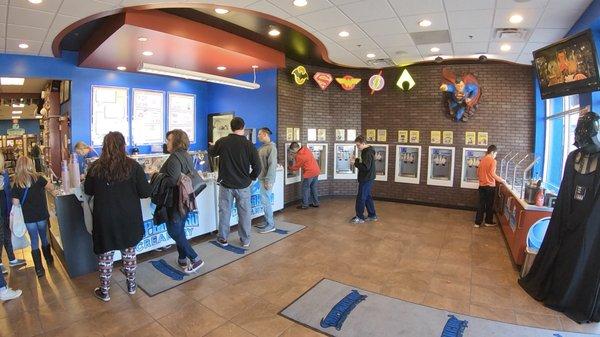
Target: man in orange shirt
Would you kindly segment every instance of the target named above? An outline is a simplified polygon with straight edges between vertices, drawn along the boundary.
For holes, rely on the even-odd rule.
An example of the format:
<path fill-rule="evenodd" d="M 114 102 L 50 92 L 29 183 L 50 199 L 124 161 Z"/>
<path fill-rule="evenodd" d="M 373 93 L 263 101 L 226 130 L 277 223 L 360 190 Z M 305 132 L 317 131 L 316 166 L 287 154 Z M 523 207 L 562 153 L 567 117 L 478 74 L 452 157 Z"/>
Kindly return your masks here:
<path fill-rule="evenodd" d="M 485 226 L 490 227 L 495 225 L 493 218 L 494 213 L 493 209 L 495 194 L 496 182 L 502 183 L 506 182 L 496 174 L 496 164 L 497 147 L 494 145 L 490 145 L 487 150 L 487 154 L 482 158 L 478 167 L 477 171 L 479 183 L 479 195 L 480 199 L 479 206 L 476 216 L 474 227 L 478 228 L 483 224 L 484 216 L 485 214 Z"/>
<path fill-rule="evenodd" d="M 302 168 L 303 181 L 302 184 L 302 204 L 296 208 L 300 209 L 307 209 L 310 207 L 319 207 L 318 188 L 318 177 L 320 174 L 320 169 L 312 152 L 305 146 L 300 147 L 300 146 L 297 142 L 293 142 L 289 148 L 290 153 L 295 157 L 295 164 L 288 168 L 291 171 L 297 171 Z M 309 200 L 311 201 L 309 205 Z"/>

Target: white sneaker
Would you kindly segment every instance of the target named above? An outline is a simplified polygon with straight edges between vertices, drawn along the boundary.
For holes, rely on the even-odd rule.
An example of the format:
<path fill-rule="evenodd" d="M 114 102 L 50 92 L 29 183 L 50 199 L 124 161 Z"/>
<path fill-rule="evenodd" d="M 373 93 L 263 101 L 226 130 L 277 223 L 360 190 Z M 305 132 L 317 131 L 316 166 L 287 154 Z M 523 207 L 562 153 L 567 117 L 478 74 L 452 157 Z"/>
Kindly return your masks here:
<path fill-rule="evenodd" d="M 474 228 L 479 228 L 482 227 L 478 224 L 474 224 Z"/>
<path fill-rule="evenodd" d="M 15 299 L 21 296 L 22 295 L 22 291 L 18 289 L 14 290 L 6 286 L 4 290 L 0 290 L 0 301 L 7 301 Z"/>

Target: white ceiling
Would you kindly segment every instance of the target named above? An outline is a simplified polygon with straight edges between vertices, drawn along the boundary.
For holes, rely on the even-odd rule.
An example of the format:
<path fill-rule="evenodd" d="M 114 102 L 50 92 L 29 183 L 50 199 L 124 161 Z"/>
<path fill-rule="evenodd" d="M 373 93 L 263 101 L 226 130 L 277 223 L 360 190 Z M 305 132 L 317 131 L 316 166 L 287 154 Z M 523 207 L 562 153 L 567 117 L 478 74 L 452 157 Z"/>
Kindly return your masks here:
<path fill-rule="evenodd" d="M 34 5 L 25 0 L 0 0 L 0 53 L 10 53 L 52 56 L 51 45 L 56 35 L 70 24 L 88 16 L 112 9 L 150 3 L 202 3 L 247 8 L 282 18 L 307 30 L 323 42 L 327 48 L 330 59 L 340 65 L 368 67 L 366 53 L 375 53 L 377 58 L 391 58 L 397 65 L 431 59 L 438 56 L 430 51 L 430 47 L 438 47 L 442 57 L 461 57 L 484 53 L 493 58 L 498 58 L 530 65 L 532 50 L 556 41 L 563 37 L 593 0 L 379 0 L 309 0 L 306 7 L 295 7 L 292 0 L 176 0 L 168 1 L 146 0 L 44 0 L 42 4 Z M 494 39 L 494 31 L 498 28 L 523 28 L 529 31 L 524 41 L 510 41 L 511 49 L 508 53 L 498 49 L 503 42 Z M 449 31 L 450 41 L 420 45 L 415 44 L 410 33 L 414 33 L 445 30 Z M 521 24 L 511 24 L 507 19 L 514 14 L 520 14 L 525 18 Z M 428 28 L 419 27 L 417 22 L 425 18 L 433 22 Z M 342 29 L 350 32 L 350 37 L 342 38 L 337 35 Z M 29 49 L 24 50 L 17 48 L 20 43 L 29 43 Z"/>

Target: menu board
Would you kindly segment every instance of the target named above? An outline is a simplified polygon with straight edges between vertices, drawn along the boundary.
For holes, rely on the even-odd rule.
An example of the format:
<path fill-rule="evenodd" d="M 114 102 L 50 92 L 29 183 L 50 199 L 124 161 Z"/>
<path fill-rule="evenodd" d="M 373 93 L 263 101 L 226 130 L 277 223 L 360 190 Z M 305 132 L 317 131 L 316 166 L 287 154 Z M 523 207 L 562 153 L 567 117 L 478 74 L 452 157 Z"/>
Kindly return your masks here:
<path fill-rule="evenodd" d="M 128 143 L 129 139 L 129 127 L 128 104 L 128 88 L 112 87 L 92 86 L 92 116 L 91 135 L 92 145 L 98 146 L 102 145 L 104 136 L 111 131 L 117 131 L 122 133 Z"/>
<path fill-rule="evenodd" d="M 136 145 L 157 144 L 162 144 L 164 141 L 164 92 L 138 89 L 133 89 L 132 136 L 133 143 Z"/>
<path fill-rule="evenodd" d="M 186 132 L 189 138 L 191 143 L 195 143 L 195 100 L 196 96 L 192 94 L 170 93 L 168 95 L 168 130 L 180 129 Z"/>

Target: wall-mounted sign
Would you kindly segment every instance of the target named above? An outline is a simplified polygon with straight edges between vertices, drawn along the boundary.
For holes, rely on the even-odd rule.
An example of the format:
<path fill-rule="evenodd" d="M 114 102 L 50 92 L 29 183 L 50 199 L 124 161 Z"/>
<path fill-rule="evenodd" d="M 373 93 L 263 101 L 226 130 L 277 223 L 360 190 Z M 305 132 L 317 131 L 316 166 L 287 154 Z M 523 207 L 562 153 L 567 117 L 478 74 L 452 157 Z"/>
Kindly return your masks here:
<path fill-rule="evenodd" d="M 420 132 L 416 130 L 410 130 L 409 137 L 409 142 L 412 143 L 419 143 L 420 141 Z"/>
<path fill-rule="evenodd" d="M 336 129 L 336 141 L 344 141 L 346 140 L 345 137 L 346 130 L 344 129 Z"/>
<path fill-rule="evenodd" d="M 128 145 L 129 143 L 129 132 L 130 128 L 128 107 L 129 97 L 129 88 L 96 86 L 92 86 L 92 114 L 91 135 L 92 145 L 102 145 L 104 136 L 111 131 L 120 131 L 124 136 Z"/>
<path fill-rule="evenodd" d="M 366 132 L 366 141 L 371 142 L 377 141 L 376 140 L 376 130 L 374 129 L 367 129 Z"/>
<path fill-rule="evenodd" d="M 360 78 L 354 78 L 353 76 L 347 75 L 341 78 L 336 78 L 336 80 L 341 86 L 343 90 L 349 91 L 353 90 L 355 87 L 361 80 Z"/>
<path fill-rule="evenodd" d="M 381 77 L 382 71 L 378 72 L 380 73 L 374 75 L 370 77 L 368 84 L 371 89 L 371 95 L 375 94 L 374 93 L 374 92 L 382 90 L 385 84 L 385 80 L 384 79 L 382 75 Z"/>
<path fill-rule="evenodd" d="M 317 140 L 320 141 L 326 141 L 326 129 L 318 129 L 317 132 Z"/>
<path fill-rule="evenodd" d="M 286 141 L 291 141 L 293 140 L 294 132 L 293 128 L 286 128 Z"/>
<path fill-rule="evenodd" d="M 476 136 L 476 132 L 466 132 L 465 135 L 465 145 L 476 145 L 477 143 Z"/>
<path fill-rule="evenodd" d="M 317 139 L 317 129 L 310 129 L 310 127 L 307 131 L 307 137 L 308 141 L 316 141 Z"/>
<path fill-rule="evenodd" d="M 138 89 L 133 89 L 133 106 L 131 126 L 132 130 L 132 137 L 134 145 L 157 144 L 162 144 L 164 141 L 164 128 L 165 124 L 164 103 L 164 92 Z"/>
<path fill-rule="evenodd" d="M 326 90 L 328 86 L 332 83 L 333 79 L 332 75 L 328 73 L 318 72 L 314 74 L 313 78 L 317 83 L 322 90 Z"/>
<path fill-rule="evenodd" d="M 294 75 L 294 80 L 296 84 L 301 85 L 305 83 L 308 78 L 308 74 L 306 68 L 303 66 L 297 66 L 292 72 L 293 77 Z"/>
<path fill-rule="evenodd" d="M 293 129 L 294 135 L 293 140 L 296 141 L 300 141 L 300 128 L 295 128 Z"/>
<path fill-rule="evenodd" d="M 383 129 L 378 129 L 377 132 L 377 141 L 380 142 L 387 142 L 387 130 Z"/>
<path fill-rule="evenodd" d="M 346 135 L 347 141 L 352 142 L 354 142 L 357 137 L 357 134 L 356 129 L 347 129 L 347 133 Z"/>
<path fill-rule="evenodd" d="M 433 144 L 441 144 L 441 131 L 431 131 L 431 133 L 430 142 Z"/>
<path fill-rule="evenodd" d="M 412 77 L 407 70 L 408 69 L 404 69 L 401 75 L 396 84 L 400 89 L 405 90 L 409 90 L 413 88 L 416 83 L 415 82 Z"/>
<path fill-rule="evenodd" d="M 488 146 L 488 133 L 486 132 L 478 132 L 478 146 Z"/>
<path fill-rule="evenodd" d="M 408 141 L 408 131 L 406 130 L 399 130 L 398 133 L 398 143 L 407 143 Z"/>
<path fill-rule="evenodd" d="M 444 131 L 443 130 L 442 137 L 443 144 L 450 145 L 454 144 L 453 143 L 453 131 Z"/>

